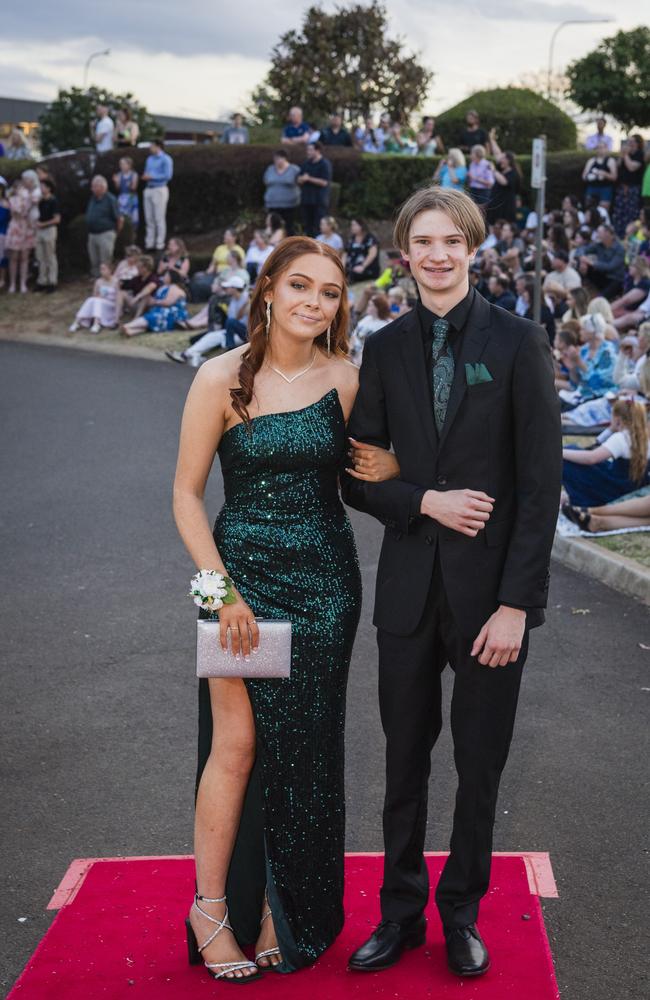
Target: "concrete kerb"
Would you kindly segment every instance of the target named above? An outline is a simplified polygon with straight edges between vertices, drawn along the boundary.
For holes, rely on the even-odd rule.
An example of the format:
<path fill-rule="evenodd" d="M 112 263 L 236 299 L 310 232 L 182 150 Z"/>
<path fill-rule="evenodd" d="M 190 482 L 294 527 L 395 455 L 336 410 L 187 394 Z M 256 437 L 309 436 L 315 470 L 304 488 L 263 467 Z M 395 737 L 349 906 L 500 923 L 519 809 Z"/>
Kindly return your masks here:
<path fill-rule="evenodd" d="M 0 340 L 10 341 L 21 344 L 33 344 L 42 346 L 72 348 L 78 350 L 159 361 L 167 361 L 163 350 L 132 343 L 127 340 L 123 343 L 112 341 L 90 341 L 46 334 L 33 333 L 16 335 L 0 331 Z"/>
<path fill-rule="evenodd" d="M 556 534 L 551 556 L 567 567 L 583 573 L 618 591 L 631 595 L 650 607 L 650 570 L 631 559 L 620 554 L 609 551 L 582 537 L 564 537 Z"/>

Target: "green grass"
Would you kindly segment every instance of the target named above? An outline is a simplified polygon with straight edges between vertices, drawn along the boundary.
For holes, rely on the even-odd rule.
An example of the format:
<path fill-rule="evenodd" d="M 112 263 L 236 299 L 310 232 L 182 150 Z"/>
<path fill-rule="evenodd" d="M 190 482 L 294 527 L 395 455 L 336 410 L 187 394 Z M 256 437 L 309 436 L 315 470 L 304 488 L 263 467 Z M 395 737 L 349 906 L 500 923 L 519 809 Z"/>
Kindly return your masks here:
<path fill-rule="evenodd" d="M 650 532 L 619 535 L 614 535 L 607 537 L 594 538 L 593 542 L 608 550 L 636 561 L 645 567 L 650 569 Z"/>

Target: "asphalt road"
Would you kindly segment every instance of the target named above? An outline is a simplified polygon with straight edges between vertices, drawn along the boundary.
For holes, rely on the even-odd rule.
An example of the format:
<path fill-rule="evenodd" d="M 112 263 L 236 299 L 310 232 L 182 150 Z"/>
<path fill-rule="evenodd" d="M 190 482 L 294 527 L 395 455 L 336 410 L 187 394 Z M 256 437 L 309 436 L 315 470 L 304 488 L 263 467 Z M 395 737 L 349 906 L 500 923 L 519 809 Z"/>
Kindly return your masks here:
<path fill-rule="evenodd" d="M 9 988 L 53 918 L 44 907 L 73 857 L 189 853 L 191 849 L 196 703 L 192 661 L 194 611 L 183 593 L 192 567 L 176 534 L 171 515 L 171 489 L 180 413 L 193 373 L 175 365 L 0 342 L 0 397 L 2 410 L 1 615 L 2 670 L 1 733 L 3 891 L 0 898 L 0 985 Z M 495 850 L 550 851 L 561 897 L 543 902 L 560 986 L 565 1000 L 640 1000 L 647 997 L 647 709 L 650 680 L 650 621 L 647 610 L 633 600 L 555 565 L 547 625 L 533 634 L 513 746 L 500 795 Z M 353 515 L 364 575 L 366 600 L 352 666 L 348 704 L 348 849 L 381 851 L 382 743 L 376 700 L 375 644 L 369 609 L 380 531 L 368 517 Z M 454 786 L 448 727 L 434 752 L 427 849 L 447 848 Z M 214 469 L 206 502 L 214 514 L 221 502 L 220 474 Z"/>

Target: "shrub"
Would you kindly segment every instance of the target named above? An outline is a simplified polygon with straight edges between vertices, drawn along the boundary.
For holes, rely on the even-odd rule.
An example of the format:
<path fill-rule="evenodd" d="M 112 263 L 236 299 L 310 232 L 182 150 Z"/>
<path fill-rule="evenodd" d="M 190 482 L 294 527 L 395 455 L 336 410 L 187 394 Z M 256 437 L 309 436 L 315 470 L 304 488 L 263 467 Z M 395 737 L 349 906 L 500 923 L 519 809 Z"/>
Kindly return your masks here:
<path fill-rule="evenodd" d="M 577 139 L 576 127 L 571 118 L 552 103 L 529 89 L 509 87 L 477 92 L 437 117 L 437 125 L 447 147 L 459 144 L 459 137 L 465 126 L 465 117 L 470 110 L 476 110 L 480 116 L 483 127 L 489 129 L 496 127 L 499 147 L 521 154 L 531 153 L 532 139 L 545 133 L 547 140 L 547 148 L 551 151 L 576 149 Z"/>

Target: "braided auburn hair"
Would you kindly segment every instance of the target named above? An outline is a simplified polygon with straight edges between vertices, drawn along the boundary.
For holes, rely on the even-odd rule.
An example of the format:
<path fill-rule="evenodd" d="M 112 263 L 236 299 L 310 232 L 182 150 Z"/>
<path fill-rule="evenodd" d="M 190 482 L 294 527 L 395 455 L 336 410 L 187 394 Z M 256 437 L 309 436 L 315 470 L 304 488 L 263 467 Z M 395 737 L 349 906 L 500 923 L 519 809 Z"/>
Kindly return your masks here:
<path fill-rule="evenodd" d="M 346 358 L 348 351 L 349 308 L 345 270 L 339 255 L 326 244 L 305 236 L 296 236 L 283 239 L 261 267 L 251 300 L 248 323 L 248 347 L 242 356 L 238 374 L 239 386 L 229 389 L 234 412 L 241 418 L 244 423 L 250 426 L 248 407 L 253 397 L 255 376 L 263 364 L 268 344 L 266 333 L 266 306 L 265 297 L 273 288 L 278 278 L 298 257 L 308 254 L 315 254 L 331 260 L 340 272 L 343 289 L 338 309 L 330 327 L 330 349 L 332 354 Z M 314 345 L 322 350 L 327 350 L 327 329 L 314 339 Z"/>

